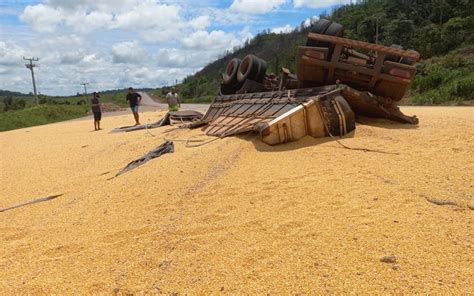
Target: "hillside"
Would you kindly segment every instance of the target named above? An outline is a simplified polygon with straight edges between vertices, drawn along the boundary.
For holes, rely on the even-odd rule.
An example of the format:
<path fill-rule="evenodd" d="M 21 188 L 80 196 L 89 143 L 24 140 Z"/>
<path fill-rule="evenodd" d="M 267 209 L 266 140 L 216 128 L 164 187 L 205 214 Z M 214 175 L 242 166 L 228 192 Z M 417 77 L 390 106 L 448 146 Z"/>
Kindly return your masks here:
<path fill-rule="evenodd" d="M 229 61 L 235 57 L 242 59 L 247 55 L 251 53 L 256 55 L 266 60 L 268 64 L 268 73 L 272 72 L 278 74 L 282 66 L 287 67 L 294 72 L 296 59 L 297 47 L 306 43 L 306 37 L 309 31 L 309 27 L 305 29 L 288 34 L 278 34 L 267 32 L 260 33 L 254 38 L 232 53 L 228 53 L 223 57 L 211 63 L 194 75 L 186 78 L 182 84 L 178 85 L 178 89 L 184 99 L 188 102 L 195 102 L 210 101 L 216 95 L 220 83 L 221 75 Z M 167 92 L 167 88 L 159 89 L 156 93 L 163 95 Z"/>
<path fill-rule="evenodd" d="M 378 42 L 385 45 L 400 44 L 407 48 L 414 48 L 420 52 L 424 60 L 420 65 L 429 65 L 440 62 L 446 54 L 452 52 L 450 59 L 458 60 L 464 58 L 458 48 L 474 44 L 474 5 L 469 0 L 432 1 L 425 0 L 413 2 L 409 1 L 367 0 L 343 6 L 335 10 L 330 14 L 319 16 L 344 24 L 346 31 L 346 37 L 372 42 Z M 298 28 L 289 34 L 275 34 L 268 31 L 261 33 L 242 47 L 210 64 L 196 74 L 185 79 L 178 87 L 183 97 L 195 101 L 207 101 L 217 94 L 221 74 L 229 60 L 235 57 L 241 58 L 250 53 L 255 54 L 268 61 L 270 72 L 279 73 L 279 67 L 284 66 L 294 71 L 297 46 L 305 44 L 309 28 Z M 413 103 L 422 103 L 432 101 L 423 94 L 431 90 L 430 97 L 436 90 L 436 84 L 427 89 L 419 90 L 414 88 L 413 95 L 418 97 Z M 435 100 L 438 104 L 450 101 L 460 101 L 474 99 L 468 96 L 454 94 L 442 99 Z M 451 72 L 455 66 L 443 63 L 438 66 L 440 72 Z M 460 73 L 450 74 L 450 84 L 458 84 L 457 79 L 453 76 L 461 77 Z M 473 64 L 469 62 L 462 65 L 467 71 L 474 72 Z M 458 82 L 472 89 L 472 76 L 469 81 Z M 431 75 L 420 70 L 419 76 Z M 434 61 L 429 59 L 435 57 Z"/>

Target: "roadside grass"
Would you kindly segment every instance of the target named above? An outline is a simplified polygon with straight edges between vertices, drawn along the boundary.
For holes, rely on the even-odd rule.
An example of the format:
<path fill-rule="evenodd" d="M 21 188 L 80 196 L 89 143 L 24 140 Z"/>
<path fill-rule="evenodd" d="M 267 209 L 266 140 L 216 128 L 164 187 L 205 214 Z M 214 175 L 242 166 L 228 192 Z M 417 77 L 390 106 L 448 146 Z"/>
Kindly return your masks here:
<path fill-rule="evenodd" d="M 193 98 L 188 98 L 181 95 L 180 99 L 181 103 L 196 104 L 202 104 L 211 103 L 213 100 L 215 96 L 213 95 L 206 95 Z M 161 88 L 147 92 L 152 98 L 161 103 L 166 103 L 166 91 L 165 91 Z M 178 94 L 180 94 L 179 90 Z M 178 88 L 179 89 L 179 85 Z"/>
<path fill-rule="evenodd" d="M 18 110 L 14 110 L 6 112 L 0 113 L 0 131 L 4 131 L 40 125 L 62 121 L 86 116 L 89 109 L 88 105 L 49 105 L 45 104 Z"/>
<path fill-rule="evenodd" d="M 121 107 L 128 107 L 128 102 L 127 104 L 126 97 L 127 93 L 126 91 L 123 91 L 119 92 L 108 92 L 100 93 L 102 103 L 113 103 Z M 90 98 L 88 98 L 89 100 L 90 102 Z"/>
<path fill-rule="evenodd" d="M 119 92 L 100 92 L 100 99 L 101 103 L 113 103 L 121 107 L 126 107 L 129 105 L 126 101 L 126 97 L 127 91 L 121 91 Z M 90 101 L 92 97 L 92 93 L 88 95 L 86 95 L 67 97 L 63 97 L 51 98 L 52 103 L 55 101 L 60 104 L 62 103 L 69 102 L 70 105 L 75 105 L 79 104 L 82 100 L 85 104 L 90 106 Z M 47 103 L 50 104 L 50 102 Z"/>
<path fill-rule="evenodd" d="M 189 99 L 185 99 L 181 102 L 184 103 L 200 104 L 207 103 L 211 103 L 213 100 L 215 96 L 211 95 L 206 95 L 208 96 L 203 96 Z"/>
<path fill-rule="evenodd" d="M 424 61 L 418 65 L 418 73 L 414 80 L 411 89 L 412 103 L 418 105 L 429 105 L 455 103 L 461 104 L 465 101 L 474 100 L 474 45 L 470 45 L 453 51 L 447 55 L 442 57 L 437 57 Z"/>

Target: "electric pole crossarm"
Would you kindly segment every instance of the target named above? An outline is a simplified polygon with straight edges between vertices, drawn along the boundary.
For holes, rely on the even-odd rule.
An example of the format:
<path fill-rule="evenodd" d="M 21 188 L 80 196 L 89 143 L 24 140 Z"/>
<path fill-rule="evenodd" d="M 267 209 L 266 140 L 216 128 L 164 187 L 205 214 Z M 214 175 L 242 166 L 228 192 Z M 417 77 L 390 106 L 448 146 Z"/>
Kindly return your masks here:
<path fill-rule="evenodd" d="M 86 86 L 90 84 L 85 82 L 84 82 L 80 84 L 84 86 L 84 90 L 86 96 L 87 94 L 87 87 Z"/>

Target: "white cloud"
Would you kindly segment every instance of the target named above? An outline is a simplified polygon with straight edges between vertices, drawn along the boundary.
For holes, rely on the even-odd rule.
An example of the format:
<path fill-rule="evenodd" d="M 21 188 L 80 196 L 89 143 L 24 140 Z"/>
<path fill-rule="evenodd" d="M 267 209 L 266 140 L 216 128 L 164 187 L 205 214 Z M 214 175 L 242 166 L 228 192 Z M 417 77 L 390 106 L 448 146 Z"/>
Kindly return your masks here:
<path fill-rule="evenodd" d="M 114 63 L 140 63 L 145 62 L 149 55 L 147 51 L 143 48 L 135 41 L 131 42 L 124 42 L 115 44 L 112 46 L 113 60 Z"/>
<path fill-rule="evenodd" d="M 337 5 L 350 4 L 352 0 L 293 0 L 295 9 L 296 8 L 306 7 L 315 8 L 325 8 Z"/>
<path fill-rule="evenodd" d="M 184 48 L 188 48 L 200 50 L 207 50 L 211 49 L 216 50 L 220 50 L 229 49 L 236 45 L 240 43 L 233 34 L 224 32 L 225 31 L 213 31 L 209 32 L 205 31 L 198 31 L 192 34 L 185 38 L 181 42 Z"/>
<path fill-rule="evenodd" d="M 23 55 L 39 57 L 36 80 L 40 93 L 57 94 L 71 94 L 82 91 L 80 82 L 89 81 L 91 89 L 98 90 L 121 88 L 131 85 L 138 87 L 149 87 L 172 83 L 198 71 L 224 52 L 242 44 L 246 40 L 253 38 L 255 33 L 269 27 L 275 32 L 289 32 L 300 20 L 279 19 L 274 12 L 294 7 L 306 7 L 334 5 L 349 1 L 273 0 L 238 0 L 228 1 L 230 7 L 222 7 L 221 1 L 211 0 L 38 0 L 34 1 L 20 1 L 19 7 L 24 3 L 38 2 L 38 4 L 23 4 L 23 11 L 18 13 L 23 25 L 14 25 L 0 21 L 0 57 L 1 88 L 31 92 L 31 73 L 24 67 Z M 5 13 L 0 6 L 0 14 Z"/>
<path fill-rule="evenodd" d="M 77 50 L 75 51 L 68 51 L 61 54 L 60 61 L 61 64 L 75 64 L 80 62 L 84 59 L 85 55 L 85 53 L 81 50 Z"/>
<path fill-rule="evenodd" d="M 203 30 L 211 25 L 211 20 L 209 16 L 208 15 L 204 15 L 193 19 L 192 20 L 188 22 L 188 26 L 191 28 L 198 30 Z"/>
<path fill-rule="evenodd" d="M 94 11 L 87 13 L 80 11 L 70 15 L 66 18 L 64 22 L 71 27 L 76 31 L 81 33 L 85 33 L 97 30 L 98 29 L 111 27 L 113 23 L 113 18 L 112 14 L 106 13 L 106 12 Z"/>
<path fill-rule="evenodd" d="M 6 67 L 0 66 L 0 75 L 12 74 L 11 73 L 13 72 L 12 68 L 8 68 Z"/>
<path fill-rule="evenodd" d="M 19 46 L 15 43 L 10 41 L 0 41 L 0 65 L 4 66 L 8 66 L 21 65 L 23 60 L 22 59 L 23 55 L 25 55 L 25 51 Z"/>
<path fill-rule="evenodd" d="M 181 24 L 183 22 L 180 16 L 180 7 L 175 5 L 158 4 L 147 1 L 136 6 L 130 11 L 117 15 L 115 24 L 113 26 L 116 28 L 120 28 L 129 30 L 144 29 L 148 29 L 152 28 L 157 29 L 169 29 Z"/>
<path fill-rule="evenodd" d="M 242 41 L 244 41 L 249 40 L 254 38 L 254 36 L 251 32 L 251 30 L 249 26 L 245 26 L 239 33 L 239 35 Z"/>
<path fill-rule="evenodd" d="M 275 34 L 284 33 L 289 33 L 293 31 L 294 29 L 295 28 L 288 24 L 282 27 L 278 27 L 271 30 L 272 33 L 277 33 Z"/>
<path fill-rule="evenodd" d="M 56 8 L 62 9 L 67 11 L 71 11 L 86 10 L 87 8 L 101 11 L 102 12 L 109 12 L 113 11 L 117 13 L 129 10 L 138 4 L 146 1 L 151 2 L 148 0 L 143 1 L 137 0 L 47 0 L 46 3 L 50 6 Z"/>
<path fill-rule="evenodd" d="M 254 14 L 260 14 L 269 12 L 278 8 L 283 4 L 287 3 L 287 0 L 266 0 L 262 1 L 250 0 L 234 0 L 230 8 L 232 10 L 239 12 Z"/>
<path fill-rule="evenodd" d="M 39 32 L 53 32 L 58 24 L 64 19 L 60 11 L 47 5 L 39 4 L 32 6 L 27 6 L 23 12 L 20 16 L 20 20 L 26 23 L 32 25 L 33 29 Z"/>

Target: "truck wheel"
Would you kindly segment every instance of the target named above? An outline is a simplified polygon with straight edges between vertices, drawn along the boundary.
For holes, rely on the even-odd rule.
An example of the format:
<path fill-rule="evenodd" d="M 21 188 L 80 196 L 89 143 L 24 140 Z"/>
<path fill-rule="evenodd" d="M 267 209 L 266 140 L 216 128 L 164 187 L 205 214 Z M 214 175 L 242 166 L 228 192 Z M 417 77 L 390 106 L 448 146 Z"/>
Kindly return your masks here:
<path fill-rule="evenodd" d="M 344 33 L 344 28 L 341 24 L 333 22 L 329 27 L 328 27 L 324 34 L 327 35 L 339 37 L 343 37 Z"/>
<path fill-rule="evenodd" d="M 223 83 L 227 85 L 234 85 L 237 81 L 237 73 L 242 60 L 235 58 L 229 62 L 223 75 Z"/>
<path fill-rule="evenodd" d="M 255 81 L 259 83 L 263 83 L 262 82 L 265 76 L 267 68 L 267 64 L 265 60 L 259 58 L 259 63 L 258 72 L 256 76 Z"/>
<path fill-rule="evenodd" d="M 243 83 L 246 79 L 255 80 L 256 76 L 258 73 L 259 68 L 259 64 L 258 57 L 255 56 L 250 54 L 245 57 L 242 61 L 239 67 L 239 69 L 237 75 L 237 81 Z"/>
<path fill-rule="evenodd" d="M 341 24 L 337 23 L 332 23 L 328 28 L 325 33 L 325 35 L 339 37 L 343 37 L 344 35 L 344 28 Z M 327 47 L 329 48 L 328 55 L 328 60 L 330 60 L 331 59 L 334 48 L 333 44 L 332 44 L 328 42 L 321 42 L 322 47 Z"/>
<path fill-rule="evenodd" d="M 324 33 L 332 23 L 332 22 L 326 19 L 320 19 L 314 24 L 312 26 L 310 30 L 311 33 L 324 34 Z M 313 47 L 321 47 L 319 41 L 308 39 L 307 42 L 306 46 Z"/>
<path fill-rule="evenodd" d="M 399 62 L 400 61 L 400 57 L 392 55 L 388 55 L 385 57 L 385 61 Z M 403 51 L 403 46 L 397 44 L 393 44 L 389 47 L 391 48 L 402 49 Z"/>
<path fill-rule="evenodd" d="M 410 58 L 403 57 L 401 61 L 402 64 L 411 65 L 415 64 L 415 60 L 414 60 Z M 409 49 L 406 51 L 411 52 L 418 52 L 412 49 Z"/>

